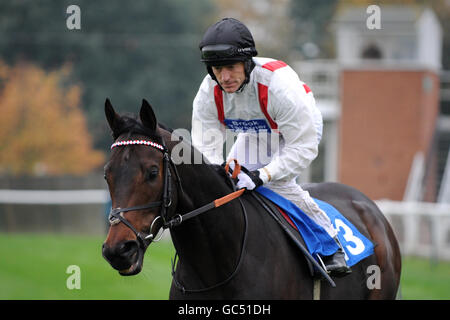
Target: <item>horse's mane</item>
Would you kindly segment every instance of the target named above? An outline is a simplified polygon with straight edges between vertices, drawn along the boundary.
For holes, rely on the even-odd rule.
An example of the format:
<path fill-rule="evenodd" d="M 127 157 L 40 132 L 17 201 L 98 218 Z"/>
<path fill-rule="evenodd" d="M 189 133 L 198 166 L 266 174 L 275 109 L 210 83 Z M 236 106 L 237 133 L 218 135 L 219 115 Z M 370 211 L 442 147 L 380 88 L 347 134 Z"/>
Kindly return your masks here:
<path fill-rule="evenodd" d="M 173 129 L 169 127 L 162 123 L 159 123 L 158 121 L 158 126 L 167 131 L 171 133 L 174 131 Z"/>
<path fill-rule="evenodd" d="M 229 187 L 234 188 L 233 182 L 232 181 L 230 177 L 226 172 L 223 166 L 221 165 L 213 164 L 208 165 L 227 183 Z"/>

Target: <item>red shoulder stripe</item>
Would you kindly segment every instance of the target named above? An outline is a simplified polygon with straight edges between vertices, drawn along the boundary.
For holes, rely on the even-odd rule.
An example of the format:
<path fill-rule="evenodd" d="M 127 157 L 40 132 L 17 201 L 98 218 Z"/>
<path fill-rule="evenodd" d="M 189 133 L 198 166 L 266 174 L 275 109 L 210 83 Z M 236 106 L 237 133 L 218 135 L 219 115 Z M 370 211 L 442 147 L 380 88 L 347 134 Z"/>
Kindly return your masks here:
<path fill-rule="evenodd" d="M 263 65 L 262 64 L 262 68 L 268 69 L 268 70 L 272 71 L 272 72 L 276 70 L 287 66 L 288 65 L 284 62 L 280 60 L 275 61 L 269 62 Z"/>
<path fill-rule="evenodd" d="M 217 84 L 214 88 L 214 97 L 217 110 L 218 114 L 218 118 L 221 123 L 224 124 L 224 114 L 223 97 L 223 93 L 221 89 Z"/>
<path fill-rule="evenodd" d="M 268 97 L 268 87 L 260 83 L 258 83 L 258 93 L 261 111 L 262 111 L 270 125 L 271 129 L 275 129 L 274 130 L 278 129 L 278 126 L 276 122 L 272 119 L 268 113 L 267 109 Z"/>
<path fill-rule="evenodd" d="M 308 85 L 304 84 L 303 85 L 303 86 L 306 92 L 307 93 L 311 92 L 311 90 Z"/>

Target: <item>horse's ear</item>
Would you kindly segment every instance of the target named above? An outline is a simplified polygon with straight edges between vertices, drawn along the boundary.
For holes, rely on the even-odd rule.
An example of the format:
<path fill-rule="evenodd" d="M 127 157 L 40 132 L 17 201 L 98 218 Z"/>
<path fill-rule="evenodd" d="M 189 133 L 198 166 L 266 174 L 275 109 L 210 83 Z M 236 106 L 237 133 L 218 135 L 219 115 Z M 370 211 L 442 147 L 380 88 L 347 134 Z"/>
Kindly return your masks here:
<path fill-rule="evenodd" d="M 116 113 L 108 97 L 105 102 L 105 113 L 109 126 L 113 132 L 113 136 L 115 136 L 115 132 L 117 132 L 121 123 L 122 123 L 120 116 Z"/>
<path fill-rule="evenodd" d="M 157 126 L 157 122 L 156 117 L 153 110 L 151 106 L 146 99 L 143 99 L 140 111 L 140 118 L 143 125 L 148 128 L 154 131 L 155 131 Z"/>

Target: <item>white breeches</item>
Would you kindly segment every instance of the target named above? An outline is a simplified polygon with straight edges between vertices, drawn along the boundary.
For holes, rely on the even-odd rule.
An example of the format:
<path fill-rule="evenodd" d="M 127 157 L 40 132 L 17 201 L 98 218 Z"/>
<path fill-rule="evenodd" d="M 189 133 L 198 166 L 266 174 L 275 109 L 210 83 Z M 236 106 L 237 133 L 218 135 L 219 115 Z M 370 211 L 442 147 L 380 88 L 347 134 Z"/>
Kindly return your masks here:
<path fill-rule="evenodd" d="M 270 143 L 270 139 L 265 139 L 266 147 L 263 142 L 262 144 L 260 138 L 257 142 L 247 134 L 239 134 L 226 159 L 237 159 L 239 163 L 251 171 L 256 170 L 265 166 L 269 163 L 272 156 L 282 148 L 284 143 L 281 138 L 280 146 L 275 143 Z M 326 230 L 331 237 L 335 237 L 337 233 L 332 224 L 329 218 L 323 210 L 321 210 L 311 197 L 308 192 L 304 190 L 296 183 L 295 179 L 287 181 L 271 181 L 264 185 L 264 186 L 286 198 L 295 204 L 315 222 Z M 229 165 L 234 168 L 234 162 Z M 260 152 L 263 147 L 263 152 Z"/>
<path fill-rule="evenodd" d="M 312 199 L 308 191 L 303 190 L 293 179 L 292 181 L 287 183 L 285 182 L 282 183 L 270 182 L 263 186 L 279 194 L 292 202 L 296 205 L 305 213 L 316 223 L 325 229 L 330 236 L 334 238 L 337 234 L 337 233 L 332 224 L 331 221 L 324 211 L 320 209 L 316 202 Z"/>

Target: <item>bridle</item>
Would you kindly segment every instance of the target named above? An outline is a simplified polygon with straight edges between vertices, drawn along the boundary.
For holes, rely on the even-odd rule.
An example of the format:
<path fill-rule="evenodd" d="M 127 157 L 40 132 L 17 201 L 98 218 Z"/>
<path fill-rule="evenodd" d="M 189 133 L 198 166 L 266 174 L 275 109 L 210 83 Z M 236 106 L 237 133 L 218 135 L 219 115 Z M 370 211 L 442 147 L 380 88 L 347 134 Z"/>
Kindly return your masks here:
<path fill-rule="evenodd" d="M 121 146 L 136 145 L 145 145 L 155 148 L 163 153 L 163 192 L 161 200 L 142 205 L 135 206 L 124 208 L 111 208 L 109 216 L 109 222 L 111 226 L 123 222 L 135 235 L 140 245 L 144 250 L 152 241 L 157 242 L 162 236 L 156 238 L 152 231 L 155 224 L 160 218 L 163 224 L 158 228 L 157 233 L 161 227 L 164 229 L 170 229 L 179 225 L 183 222 L 205 212 L 229 202 L 241 196 L 245 189 L 241 189 L 196 209 L 182 215 L 177 213 L 173 218 L 169 219 L 168 214 L 172 201 L 172 188 L 171 169 L 175 174 L 175 178 L 179 194 L 183 193 L 181 181 L 176 167 L 170 158 L 169 151 L 165 144 L 163 137 L 162 140 L 162 145 L 149 140 L 128 140 L 115 142 L 111 145 L 111 149 Z M 175 268 L 177 253 L 172 263 L 172 274 L 175 286 L 180 290 L 184 292 L 202 292 L 214 289 L 229 282 L 237 273 L 242 263 L 247 239 L 248 220 L 245 207 L 239 198 L 245 222 L 245 229 L 239 259 L 235 269 L 226 279 L 210 287 L 198 289 L 186 289 L 180 282 L 175 279 Z M 160 207 L 160 213 L 153 221 L 150 227 L 148 234 L 137 230 L 124 216 L 123 213 L 131 211 L 151 209 Z M 239 172 L 236 168 L 231 178 L 235 178 Z M 228 162 L 225 169 L 228 173 L 229 164 Z M 235 163 L 238 166 L 237 160 Z"/>
<path fill-rule="evenodd" d="M 168 212 L 172 202 L 171 166 L 175 174 L 177 185 L 179 192 L 182 192 L 182 187 L 176 167 L 170 159 L 169 152 L 162 139 L 162 145 L 149 140 L 128 140 L 116 142 L 111 145 L 111 149 L 121 146 L 136 145 L 144 145 L 152 147 L 162 152 L 163 154 L 163 192 L 161 200 L 142 205 L 124 208 L 111 208 L 109 219 L 110 225 L 114 225 L 120 222 L 124 223 L 127 227 L 133 231 L 142 247 L 145 248 L 153 241 L 157 241 L 161 238 L 159 236 L 158 240 L 152 232 L 155 223 L 160 219 L 162 220 L 162 226 L 164 229 L 169 228 L 182 222 L 181 215 L 177 215 L 174 219 L 168 220 Z M 124 212 L 156 208 L 160 206 L 160 213 L 153 221 L 150 227 L 149 234 L 139 231 L 125 218 L 123 214 Z"/>

